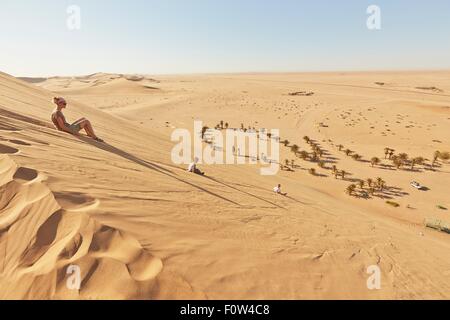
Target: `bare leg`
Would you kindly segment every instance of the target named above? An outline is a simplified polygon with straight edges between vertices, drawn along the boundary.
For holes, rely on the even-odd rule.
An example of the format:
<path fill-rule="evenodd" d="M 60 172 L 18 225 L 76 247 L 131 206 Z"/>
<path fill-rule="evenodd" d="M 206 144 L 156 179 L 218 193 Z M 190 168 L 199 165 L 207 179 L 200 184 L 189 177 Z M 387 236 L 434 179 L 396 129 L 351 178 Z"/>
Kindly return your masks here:
<path fill-rule="evenodd" d="M 79 125 L 81 129 L 84 129 L 87 135 L 92 138 L 98 141 L 103 142 L 103 140 L 99 139 L 96 135 L 93 128 L 91 123 L 88 119 L 84 118 L 81 118 L 74 123 L 74 125 Z"/>
<path fill-rule="evenodd" d="M 88 120 L 84 118 L 78 120 L 72 125 L 79 125 L 81 129 L 84 129 L 87 135 L 90 137 L 95 138 L 93 139 L 97 138 L 97 137 L 89 120 Z"/>
<path fill-rule="evenodd" d="M 96 136 L 93 128 L 89 120 L 86 120 L 82 122 L 81 127 L 86 131 L 87 135 L 95 139 L 98 136 Z"/>

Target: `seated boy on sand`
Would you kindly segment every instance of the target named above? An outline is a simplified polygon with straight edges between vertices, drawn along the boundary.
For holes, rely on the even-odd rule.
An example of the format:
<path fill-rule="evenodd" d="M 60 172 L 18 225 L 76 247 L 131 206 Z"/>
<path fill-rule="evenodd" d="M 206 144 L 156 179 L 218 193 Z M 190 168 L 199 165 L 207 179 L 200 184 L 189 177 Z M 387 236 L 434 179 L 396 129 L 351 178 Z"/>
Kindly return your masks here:
<path fill-rule="evenodd" d="M 51 116 L 52 121 L 57 129 L 74 135 L 79 135 L 79 131 L 84 129 L 87 135 L 95 140 L 99 142 L 104 142 L 102 139 L 98 138 L 95 134 L 92 126 L 89 120 L 82 118 L 76 121 L 72 124 L 67 123 L 64 115 L 62 109 L 67 108 L 67 103 L 65 99 L 61 97 L 56 97 L 52 100 L 57 106 L 53 112 Z"/>
<path fill-rule="evenodd" d="M 285 196 L 288 194 L 286 193 L 282 193 L 281 190 L 281 184 L 278 184 L 274 189 L 273 188 L 274 192 L 280 195 Z"/>
<path fill-rule="evenodd" d="M 196 157 L 192 163 L 188 166 L 188 172 L 195 173 L 195 174 L 204 175 L 204 172 L 202 172 L 197 168 L 198 158 Z"/>

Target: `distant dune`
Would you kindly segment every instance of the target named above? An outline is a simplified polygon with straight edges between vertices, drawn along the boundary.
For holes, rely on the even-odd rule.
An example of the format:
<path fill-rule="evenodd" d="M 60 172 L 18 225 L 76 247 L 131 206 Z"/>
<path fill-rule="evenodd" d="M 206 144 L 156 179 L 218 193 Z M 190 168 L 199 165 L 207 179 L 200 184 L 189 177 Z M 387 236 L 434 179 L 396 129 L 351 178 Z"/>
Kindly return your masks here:
<path fill-rule="evenodd" d="M 47 78 L 41 78 L 25 77 L 19 77 L 18 79 L 22 80 L 26 82 L 37 84 L 38 83 L 44 82 L 48 80 Z"/>

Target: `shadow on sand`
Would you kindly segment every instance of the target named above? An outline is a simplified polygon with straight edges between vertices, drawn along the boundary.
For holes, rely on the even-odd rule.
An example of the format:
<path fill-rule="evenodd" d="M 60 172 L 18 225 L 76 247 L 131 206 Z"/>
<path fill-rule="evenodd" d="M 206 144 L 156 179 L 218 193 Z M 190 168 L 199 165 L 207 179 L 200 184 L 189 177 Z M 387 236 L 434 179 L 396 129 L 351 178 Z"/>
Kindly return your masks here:
<path fill-rule="evenodd" d="M 163 167 L 149 161 L 143 160 L 129 153 L 115 147 L 106 143 L 101 143 L 93 140 L 93 139 L 82 136 L 77 136 L 78 139 L 86 143 L 105 151 L 112 153 L 146 168 L 152 170 L 176 180 L 191 186 L 215 197 L 223 200 L 238 206 L 242 206 L 240 204 L 234 201 L 215 193 L 208 190 L 202 187 L 176 176 L 176 173 Z"/>

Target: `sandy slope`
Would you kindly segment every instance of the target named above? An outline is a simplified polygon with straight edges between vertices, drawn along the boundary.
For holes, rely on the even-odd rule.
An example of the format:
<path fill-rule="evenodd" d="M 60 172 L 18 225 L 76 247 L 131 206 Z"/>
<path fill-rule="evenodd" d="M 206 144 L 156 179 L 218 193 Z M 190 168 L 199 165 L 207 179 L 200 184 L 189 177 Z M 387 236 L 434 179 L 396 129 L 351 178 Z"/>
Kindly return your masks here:
<path fill-rule="evenodd" d="M 367 162 L 353 160 L 338 150 L 338 143 L 358 152 L 366 161 L 375 155 L 384 160 L 383 148 L 390 147 L 413 156 L 421 155 L 430 159 L 435 150 L 450 150 L 450 72 L 423 73 L 317 74 L 262 74 L 162 77 L 127 78 L 120 75 L 98 74 L 74 79 L 62 78 L 34 81 L 40 88 L 0 74 L 0 182 L 2 190 L 0 204 L 0 282 L 2 298 L 141 298 L 145 299 L 184 298 L 232 299 L 237 298 L 311 299 L 316 298 L 450 298 L 450 236 L 423 227 L 423 218 L 450 219 L 449 212 L 436 208 L 437 203 L 449 208 L 449 166 L 441 161 L 434 172 L 423 166 L 414 171 L 370 166 Z M 282 159 L 295 159 L 297 166 L 293 172 L 282 171 L 275 177 L 260 176 L 257 165 L 204 167 L 209 178 L 190 175 L 170 161 L 170 134 L 175 127 L 192 128 L 193 119 L 200 119 L 212 127 L 222 119 L 235 128 L 241 125 L 281 129 L 281 136 L 307 150 L 302 137 L 307 134 L 327 151 L 326 160 L 351 173 L 346 180 L 334 179 L 330 171 L 296 157 L 282 146 Z M 108 144 L 102 144 L 56 132 L 48 121 L 53 93 L 46 90 L 52 90 L 69 98 L 68 119 L 87 116 Z M 366 200 L 345 195 L 344 190 L 353 180 L 382 177 L 390 188 L 383 193 Z M 81 267 L 83 281 L 79 292 L 66 288 L 66 268 L 72 263 Z M 371 291 L 366 288 L 367 266 L 379 264 L 382 274 L 382 289 Z M 290 197 L 278 197 L 270 191 L 276 183 L 281 183 Z M 428 191 L 420 192 L 409 187 L 410 180 L 418 180 L 429 187 Z M 306 90 L 316 93 L 311 97 L 289 96 L 291 92 Z M 401 205 L 395 209 L 385 204 L 387 197 Z M 321 176 L 310 176 L 306 170 L 315 167 Z M 419 87 L 435 87 L 440 89 L 416 89 Z"/>

